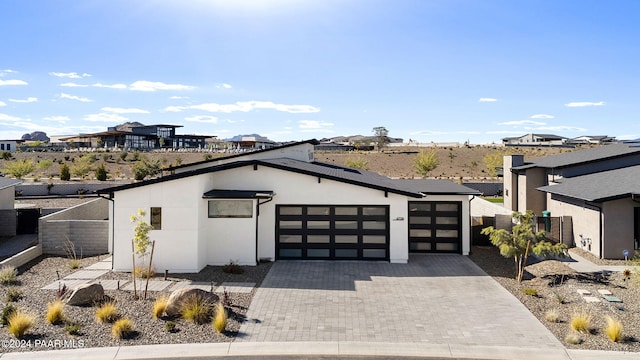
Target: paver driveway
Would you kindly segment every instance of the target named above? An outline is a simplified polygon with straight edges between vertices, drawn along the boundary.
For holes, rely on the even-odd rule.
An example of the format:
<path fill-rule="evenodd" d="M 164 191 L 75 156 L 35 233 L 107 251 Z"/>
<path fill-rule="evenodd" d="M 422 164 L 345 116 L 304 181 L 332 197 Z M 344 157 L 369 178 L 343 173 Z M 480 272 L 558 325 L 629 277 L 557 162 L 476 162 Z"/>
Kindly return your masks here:
<path fill-rule="evenodd" d="M 459 255 L 424 255 L 412 256 L 408 264 L 393 264 L 378 262 L 322 262 L 280 261 L 275 263 L 256 294 L 247 314 L 247 320 L 241 327 L 237 342 L 327 341 L 416 343 L 551 348 L 562 349 L 562 345 L 521 303 L 467 258 Z"/>

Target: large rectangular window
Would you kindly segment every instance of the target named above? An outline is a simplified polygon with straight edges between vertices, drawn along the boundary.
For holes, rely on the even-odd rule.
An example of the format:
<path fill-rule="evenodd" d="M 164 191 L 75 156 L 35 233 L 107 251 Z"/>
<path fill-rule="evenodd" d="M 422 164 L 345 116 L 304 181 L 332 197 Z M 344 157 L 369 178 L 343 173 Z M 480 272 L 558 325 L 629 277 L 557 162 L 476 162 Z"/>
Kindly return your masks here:
<path fill-rule="evenodd" d="M 208 203 L 208 214 L 209 218 L 249 218 L 253 217 L 253 200 L 210 200 Z"/>
<path fill-rule="evenodd" d="M 150 216 L 150 225 L 154 227 L 152 228 L 155 230 L 161 230 L 162 218 L 161 214 L 162 212 L 161 207 L 151 207 Z"/>

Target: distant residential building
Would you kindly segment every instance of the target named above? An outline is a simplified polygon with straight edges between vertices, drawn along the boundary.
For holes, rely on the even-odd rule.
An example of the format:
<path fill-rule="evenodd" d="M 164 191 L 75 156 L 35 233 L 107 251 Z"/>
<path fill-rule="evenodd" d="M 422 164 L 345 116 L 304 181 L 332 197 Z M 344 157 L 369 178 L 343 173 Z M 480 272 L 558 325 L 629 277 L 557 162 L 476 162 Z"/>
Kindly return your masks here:
<path fill-rule="evenodd" d="M 23 141 L 19 140 L 0 140 L 0 151 L 4 151 L 15 152 L 16 150 L 17 144 Z"/>
<path fill-rule="evenodd" d="M 166 148 L 171 149 L 194 148 L 206 148 L 206 140 L 212 138 L 212 136 L 197 135 L 182 135 L 176 134 L 176 128 L 183 127 L 180 125 L 169 125 L 165 124 L 149 125 L 140 125 L 139 126 L 121 127 L 109 127 L 107 131 L 103 132 L 73 136 L 59 139 L 77 147 L 84 147 L 97 148 L 101 147 L 145 150 Z"/>
<path fill-rule="evenodd" d="M 615 137 L 610 137 L 606 135 L 597 135 L 595 136 L 582 136 L 566 140 L 566 144 L 579 145 L 598 144 L 602 144 L 618 142 Z"/>
<path fill-rule="evenodd" d="M 242 150 L 247 150 L 268 149 L 277 146 L 276 142 L 264 137 L 257 134 L 252 134 L 248 135 L 238 135 L 228 140 L 230 142 L 233 149 Z"/>
<path fill-rule="evenodd" d="M 559 146 L 564 145 L 567 138 L 561 136 L 550 134 L 537 134 L 532 133 L 517 137 L 507 137 L 502 139 L 503 144 L 506 146 L 536 146 L 540 145 L 545 146 Z"/>

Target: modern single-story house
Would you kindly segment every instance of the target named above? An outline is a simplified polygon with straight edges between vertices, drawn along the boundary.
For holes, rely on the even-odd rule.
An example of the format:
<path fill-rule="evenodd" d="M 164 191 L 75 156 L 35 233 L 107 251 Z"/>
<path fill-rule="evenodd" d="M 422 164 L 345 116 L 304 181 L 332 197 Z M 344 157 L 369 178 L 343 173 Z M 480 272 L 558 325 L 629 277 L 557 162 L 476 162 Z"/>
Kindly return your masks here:
<path fill-rule="evenodd" d="M 537 134 L 531 133 L 518 137 L 507 137 L 502 139 L 503 144 L 506 146 L 559 146 L 564 145 L 567 138 L 561 136 L 550 134 Z"/>
<path fill-rule="evenodd" d="M 553 214 L 560 214 L 572 217 L 573 230 L 576 246 L 588 251 L 601 258 L 612 259 L 622 259 L 626 256 L 630 258 L 634 256 L 636 251 L 640 251 L 640 180 L 640 166 L 631 166 L 618 169 L 605 171 L 559 180 L 557 184 L 537 188 L 547 196 L 547 209 Z"/>
<path fill-rule="evenodd" d="M 139 209 L 145 209 L 147 219 L 154 228 L 150 235 L 156 242 L 153 264 L 157 271 L 196 272 L 208 265 L 223 265 L 232 261 L 244 265 L 254 265 L 261 260 L 373 260 L 406 263 L 411 252 L 456 253 L 466 255 L 470 249 L 470 200 L 480 192 L 452 182 L 441 180 L 394 180 L 378 174 L 314 161 L 313 150 L 317 141 L 313 140 L 233 157 L 207 164 L 199 163 L 168 176 L 106 189 L 99 192 L 110 199 L 110 250 L 113 255 L 113 268 L 117 271 L 131 271 L 131 244 L 134 226 L 129 217 Z"/>

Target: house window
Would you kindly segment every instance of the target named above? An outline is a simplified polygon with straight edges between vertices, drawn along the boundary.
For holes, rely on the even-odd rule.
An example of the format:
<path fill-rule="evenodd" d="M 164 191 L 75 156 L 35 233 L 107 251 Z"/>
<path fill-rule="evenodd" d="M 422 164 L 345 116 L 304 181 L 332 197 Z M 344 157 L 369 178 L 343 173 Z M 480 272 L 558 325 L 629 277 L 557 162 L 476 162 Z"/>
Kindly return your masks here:
<path fill-rule="evenodd" d="M 208 203 L 208 218 L 249 218 L 253 217 L 253 200 L 210 200 Z"/>
<path fill-rule="evenodd" d="M 162 210 L 161 212 L 162 207 L 151 207 L 150 216 L 150 225 L 153 226 L 154 231 L 155 230 L 161 230 L 162 217 L 161 216 Z"/>

